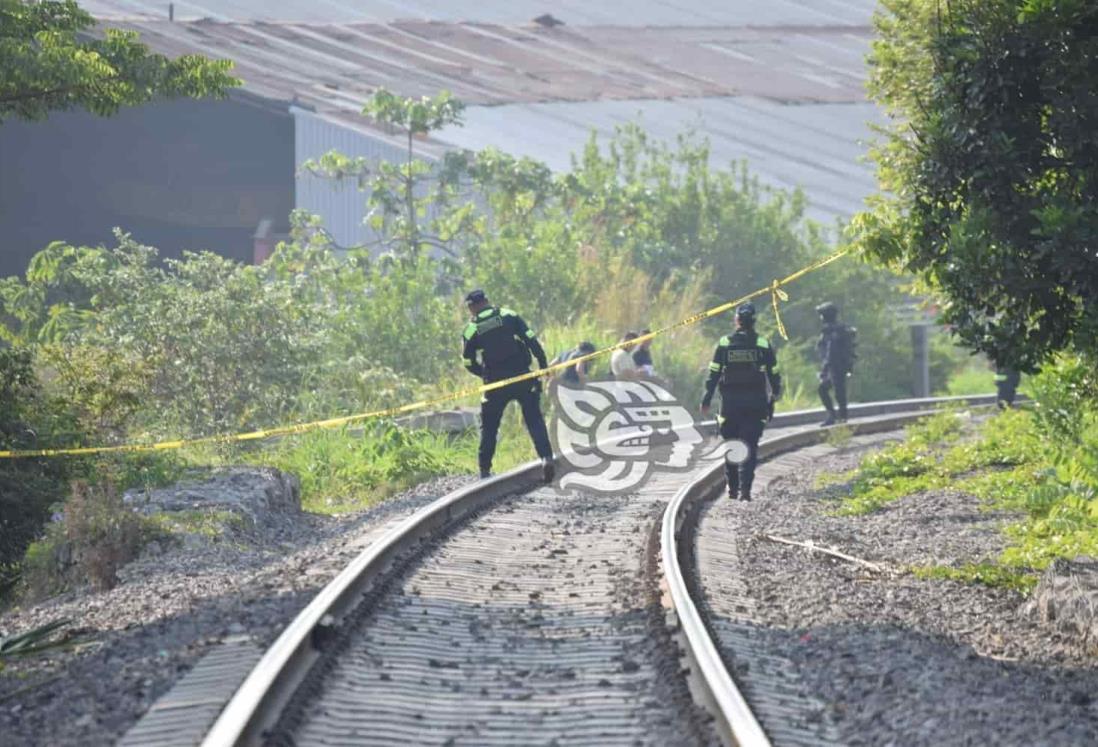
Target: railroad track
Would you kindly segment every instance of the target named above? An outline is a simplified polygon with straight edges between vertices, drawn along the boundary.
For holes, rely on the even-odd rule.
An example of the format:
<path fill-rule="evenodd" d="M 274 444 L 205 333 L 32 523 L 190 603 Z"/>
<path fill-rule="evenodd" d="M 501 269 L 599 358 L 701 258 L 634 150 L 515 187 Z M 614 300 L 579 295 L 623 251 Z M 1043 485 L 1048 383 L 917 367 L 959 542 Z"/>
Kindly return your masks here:
<path fill-rule="evenodd" d="M 687 475 L 657 474 L 634 496 L 559 491 L 539 484 L 540 467 L 534 462 L 449 494 L 414 514 L 366 549 L 314 598 L 259 660 L 223 710 L 203 742 L 208 746 L 266 744 L 500 744 L 533 743 L 767 745 L 770 739 L 734 681 L 699 599 L 693 565 L 699 508 L 722 490 L 723 466 L 718 459 Z M 857 433 L 892 430 L 960 397 L 852 405 L 850 427 Z M 776 416 L 759 450 L 763 459 L 821 441 L 815 410 Z M 994 397 L 967 397 L 970 405 L 990 405 Z"/>

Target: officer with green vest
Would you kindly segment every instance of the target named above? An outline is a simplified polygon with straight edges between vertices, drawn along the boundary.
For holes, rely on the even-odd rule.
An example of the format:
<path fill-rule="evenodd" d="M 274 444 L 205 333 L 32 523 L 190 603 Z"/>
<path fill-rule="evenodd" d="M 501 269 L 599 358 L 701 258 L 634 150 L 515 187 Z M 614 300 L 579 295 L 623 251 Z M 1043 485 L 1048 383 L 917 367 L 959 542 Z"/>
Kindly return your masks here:
<path fill-rule="evenodd" d="M 721 396 L 719 421 L 721 437 L 727 441 L 735 439 L 746 445 L 747 453 L 734 460 L 734 450 L 729 450 L 725 464 L 729 498 L 749 501 L 757 460 L 757 448 L 766 422 L 773 417 L 774 402 L 781 396 L 782 385 L 775 354 L 767 338 L 755 331 L 756 310 L 753 304 L 745 303 L 737 308 L 735 314 L 736 332 L 719 340 L 710 367 L 700 411 L 707 416 L 715 390 L 719 387 Z"/>
<path fill-rule="evenodd" d="M 537 359 L 540 368 L 548 367 L 546 355 L 533 330 L 513 310 L 491 306 L 482 289 L 467 293 L 465 300 L 472 318 L 463 330 L 463 356 L 465 368 L 486 383 L 496 382 L 529 372 L 532 357 Z M 510 384 L 484 393 L 481 404 L 481 435 L 478 457 L 481 478 L 489 477 L 497 442 L 498 431 L 506 405 L 513 400 L 519 403 L 525 424 L 542 464 L 542 473 L 545 481 L 550 482 L 554 475 L 554 464 L 550 439 L 540 408 L 541 379 L 535 378 Z"/>

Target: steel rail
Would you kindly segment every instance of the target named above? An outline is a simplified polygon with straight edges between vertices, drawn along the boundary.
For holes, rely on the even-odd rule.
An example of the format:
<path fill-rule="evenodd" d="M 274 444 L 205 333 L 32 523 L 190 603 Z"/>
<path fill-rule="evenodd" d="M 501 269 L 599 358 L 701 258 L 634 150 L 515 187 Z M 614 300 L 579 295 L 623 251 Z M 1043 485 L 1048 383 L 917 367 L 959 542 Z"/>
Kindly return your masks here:
<path fill-rule="evenodd" d="M 540 462 L 530 462 L 512 470 L 445 495 L 421 509 L 382 536 L 354 559 L 291 621 L 238 688 L 202 742 L 204 747 L 224 747 L 262 744 L 265 732 L 274 726 L 284 708 L 321 655 L 326 644 L 356 610 L 366 594 L 388 573 L 396 560 L 436 534 L 439 530 L 503 497 L 528 490 L 540 482 Z M 722 678 L 731 681 L 688 595 L 683 596 L 684 581 L 678 576 L 672 592 L 680 627 L 692 631 L 685 638 L 689 658 L 703 663 L 708 674 L 702 685 L 720 696 L 712 699 L 718 710 L 731 707 Z M 664 578 L 670 568 L 678 569 L 677 557 L 672 553 L 669 566 L 668 547 L 674 548 L 676 534 L 672 528 L 668 545 L 668 517 L 676 517 L 684 504 L 709 489 L 721 465 L 679 491 L 671 505 L 679 508 L 665 513 L 663 532 Z M 848 413 L 855 418 L 891 412 L 925 409 L 956 401 L 980 404 L 994 397 L 962 397 L 895 401 L 851 406 Z M 818 420 L 823 411 L 807 410 L 777 415 L 772 424 L 779 427 L 800 425 Z M 815 429 L 782 437 L 780 442 L 790 449 L 819 440 L 822 431 Z M 761 453 L 767 456 L 777 452 L 779 438 L 764 443 Z M 705 430 L 715 430 L 715 422 L 702 423 Z M 851 423 L 852 428 L 861 429 L 864 423 Z M 691 646 L 696 646 L 698 653 L 691 653 Z"/>
<path fill-rule="evenodd" d="M 281 711 L 322 653 L 324 643 L 354 611 L 375 580 L 382 578 L 399 555 L 412 549 L 442 527 L 475 511 L 494 500 L 532 487 L 540 478 L 540 462 L 531 462 L 510 471 L 455 491 L 436 500 L 387 532 L 358 556 L 319 592 L 293 620 L 265 653 L 233 696 L 203 741 L 205 747 L 262 744 L 264 731 L 275 725 Z"/>
<path fill-rule="evenodd" d="M 713 716 L 718 735 L 724 744 L 745 747 L 770 747 L 771 741 L 731 676 L 690 590 L 687 577 L 692 571 L 683 560 L 684 551 L 693 543 L 697 514 L 693 508 L 722 494 L 724 485 L 724 464 L 722 459 L 686 484 L 673 496 L 664 513 L 661 529 L 660 564 L 674 631 L 687 665 L 690 688 L 695 700 Z M 994 395 L 977 396 L 912 399 L 852 406 L 849 414 L 867 418 L 846 424 L 854 433 L 863 434 L 893 430 L 951 405 L 965 404 L 976 407 L 994 406 Z M 829 429 L 812 428 L 781 435 L 762 441 L 759 447 L 759 459 L 766 459 L 783 452 L 802 448 L 824 441 Z M 822 414 L 817 410 L 797 412 L 775 417 L 772 423 L 776 426 L 795 426 L 811 422 Z"/>

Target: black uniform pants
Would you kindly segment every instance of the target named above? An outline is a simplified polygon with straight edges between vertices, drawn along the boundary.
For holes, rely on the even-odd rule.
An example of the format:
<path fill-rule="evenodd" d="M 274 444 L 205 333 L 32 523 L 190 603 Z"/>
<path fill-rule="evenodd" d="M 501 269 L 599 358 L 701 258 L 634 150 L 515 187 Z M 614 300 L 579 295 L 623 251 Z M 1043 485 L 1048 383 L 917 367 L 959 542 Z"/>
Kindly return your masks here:
<path fill-rule="evenodd" d="M 745 443 L 749 451 L 746 460 L 737 465 L 726 462 L 725 468 L 729 493 L 733 495 L 739 490 L 749 494 L 753 483 L 757 460 L 758 444 L 765 426 L 767 412 L 756 407 L 729 406 L 721 406 L 720 436 L 725 440 L 737 439 Z"/>
<path fill-rule="evenodd" d="M 825 408 L 829 414 L 835 415 L 835 406 L 830 395 L 830 389 L 834 389 L 835 397 L 838 407 L 838 417 L 843 419 L 847 418 L 847 382 L 845 373 L 833 374 L 826 370 L 821 372 L 818 393 Z"/>
<path fill-rule="evenodd" d="M 533 441 L 535 449 L 540 458 L 552 458 L 552 449 L 546 425 L 540 409 L 540 386 L 534 379 L 515 383 L 499 389 L 486 392 L 481 405 L 481 436 L 478 456 L 481 473 L 486 473 L 490 471 L 497 443 L 498 430 L 506 407 L 511 401 L 517 401 L 521 408 L 525 425 Z"/>

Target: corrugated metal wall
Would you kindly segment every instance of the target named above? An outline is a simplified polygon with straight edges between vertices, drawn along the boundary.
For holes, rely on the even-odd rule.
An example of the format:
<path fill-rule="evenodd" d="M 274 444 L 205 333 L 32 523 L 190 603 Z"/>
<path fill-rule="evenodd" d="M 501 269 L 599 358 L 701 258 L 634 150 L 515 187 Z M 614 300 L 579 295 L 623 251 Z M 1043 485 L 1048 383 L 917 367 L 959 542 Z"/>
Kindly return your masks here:
<path fill-rule="evenodd" d="M 356 179 L 335 180 L 324 178 L 302 171 L 301 164 L 310 158 L 317 158 L 334 149 L 349 157 L 363 157 L 372 165 L 382 161 L 402 162 L 406 156 L 405 150 L 393 144 L 329 121 L 306 110 L 291 106 L 295 124 L 295 206 L 321 216 L 323 223 L 338 245 L 343 248 L 364 244 L 375 236 L 363 223 L 366 211 L 367 192 L 358 190 Z"/>

